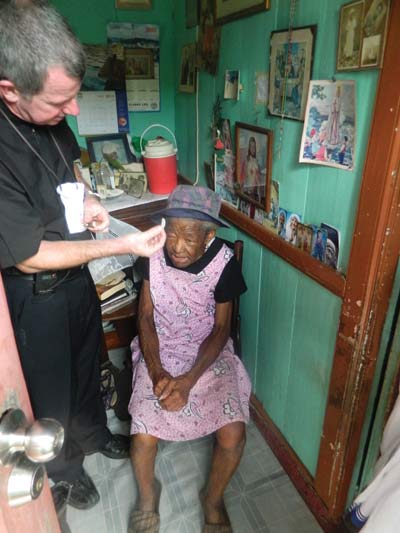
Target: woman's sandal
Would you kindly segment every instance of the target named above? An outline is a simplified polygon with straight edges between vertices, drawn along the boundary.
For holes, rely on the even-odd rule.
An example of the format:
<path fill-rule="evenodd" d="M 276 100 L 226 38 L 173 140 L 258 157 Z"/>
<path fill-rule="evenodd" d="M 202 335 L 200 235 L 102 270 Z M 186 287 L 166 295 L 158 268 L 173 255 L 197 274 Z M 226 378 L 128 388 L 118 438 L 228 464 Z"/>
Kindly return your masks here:
<path fill-rule="evenodd" d="M 159 533 L 160 527 L 160 517 L 158 513 L 154 511 L 147 511 L 133 510 L 130 515 L 129 519 L 128 528 L 128 533 Z"/>
<path fill-rule="evenodd" d="M 154 482 L 156 489 L 156 511 L 143 511 L 135 509 L 131 511 L 129 518 L 128 527 L 127 533 L 159 533 L 160 527 L 160 516 L 158 511 L 159 503 L 161 492 L 161 484 L 156 478 Z"/>

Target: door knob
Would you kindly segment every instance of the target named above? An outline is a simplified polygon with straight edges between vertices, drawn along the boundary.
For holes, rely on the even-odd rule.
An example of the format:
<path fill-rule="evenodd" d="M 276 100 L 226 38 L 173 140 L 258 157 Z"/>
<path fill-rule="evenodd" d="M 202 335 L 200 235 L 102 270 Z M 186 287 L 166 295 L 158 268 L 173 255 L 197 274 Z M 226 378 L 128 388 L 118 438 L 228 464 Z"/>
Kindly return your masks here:
<path fill-rule="evenodd" d="M 39 419 L 29 426 L 22 410 L 18 409 L 9 409 L 2 417 L 0 423 L 0 463 L 4 465 L 15 464 L 18 459 L 18 452 L 24 452 L 27 458 L 35 463 L 43 463 L 49 461 L 57 456 L 62 447 L 64 440 L 64 430 L 60 423 L 56 420 L 47 418 Z"/>
<path fill-rule="evenodd" d="M 44 486 L 45 472 L 45 467 L 41 464 L 36 464 L 26 458 L 23 453 L 19 452 L 16 455 L 16 459 L 8 480 L 8 502 L 11 507 L 16 507 L 22 505 L 38 498 Z"/>

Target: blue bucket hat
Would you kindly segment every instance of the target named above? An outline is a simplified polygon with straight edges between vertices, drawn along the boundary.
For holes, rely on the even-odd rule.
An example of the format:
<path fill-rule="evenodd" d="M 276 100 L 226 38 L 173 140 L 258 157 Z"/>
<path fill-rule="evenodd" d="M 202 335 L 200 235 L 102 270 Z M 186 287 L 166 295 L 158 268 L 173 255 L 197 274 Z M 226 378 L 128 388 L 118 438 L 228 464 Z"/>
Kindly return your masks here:
<path fill-rule="evenodd" d="M 179 185 L 169 195 L 166 208 L 158 212 L 157 215 L 166 217 L 187 218 L 199 220 L 209 221 L 214 223 L 221 227 L 231 227 L 219 218 L 221 199 L 219 195 L 207 187 L 203 187 L 187 185 Z"/>

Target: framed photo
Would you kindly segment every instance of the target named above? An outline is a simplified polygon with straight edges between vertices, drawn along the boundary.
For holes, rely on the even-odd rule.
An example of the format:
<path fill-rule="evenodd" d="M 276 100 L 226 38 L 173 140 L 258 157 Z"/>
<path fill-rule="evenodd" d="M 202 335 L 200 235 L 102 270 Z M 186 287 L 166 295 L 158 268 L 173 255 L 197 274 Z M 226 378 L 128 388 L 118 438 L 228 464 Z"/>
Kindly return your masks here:
<path fill-rule="evenodd" d="M 154 59 L 153 50 L 149 48 L 125 48 L 125 76 L 127 80 L 138 79 L 154 79 Z"/>
<path fill-rule="evenodd" d="M 270 130 L 247 124 L 236 122 L 236 172 L 237 194 L 243 198 L 268 212 L 270 208 L 270 194 L 271 172 L 273 140 L 273 132 Z"/>
<path fill-rule="evenodd" d="M 92 163 L 106 161 L 112 169 L 122 169 L 122 165 L 130 163 L 136 160 L 129 147 L 127 136 L 124 134 L 115 134 L 111 135 L 108 135 L 92 137 L 87 137 L 86 140 L 90 160 Z"/>
<path fill-rule="evenodd" d="M 147 189 L 147 178 L 145 172 L 125 171 L 119 171 L 115 173 L 115 186 L 122 190 L 127 194 L 136 198 L 140 198 Z"/>
<path fill-rule="evenodd" d="M 389 10 L 389 0 L 364 0 L 364 12 L 362 28 L 361 58 L 360 63 L 360 68 L 375 68 L 381 66 L 386 38 Z"/>
<path fill-rule="evenodd" d="M 180 79 L 179 90 L 182 92 L 194 93 L 196 88 L 196 44 L 194 43 L 183 45 L 182 52 L 180 74 Z"/>
<path fill-rule="evenodd" d="M 270 0 L 248 0 L 244 3 L 243 0 L 214 0 L 215 20 L 217 24 L 223 24 L 239 18 L 245 17 L 256 13 L 270 9 Z"/>
<path fill-rule="evenodd" d="M 362 28 L 364 1 L 359 0 L 342 6 L 340 12 L 340 17 L 337 56 L 336 70 L 339 71 L 351 70 L 359 68 L 360 62 Z"/>
<path fill-rule="evenodd" d="M 186 28 L 190 28 L 195 27 L 199 24 L 199 1 L 197 0 L 186 0 Z"/>
<path fill-rule="evenodd" d="M 216 75 L 218 64 L 219 52 L 221 36 L 221 28 L 215 25 L 214 10 L 214 0 L 200 0 L 200 19 L 198 28 L 197 63 L 198 70 L 203 70 L 214 76 Z"/>
<path fill-rule="evenodd" d="M 115 7 L 118 9 L 151 9 L 152 5 L 152 0 L 115 0 Z"/>
<path fill-rule="evenodd" d="M 336 70 L 339 71 L 354 70 L 372 68 L 377 68 L 381 66 L 386 38 L 390 0 L 359 0 L 341 6 Z"/>
<path fill-rule="evenodd" d="M 316 26 L 293 28 L 289 44 L 289 30 L 271 32 L 270 53 L 270 74 L 268 110 L 270 114 L 297 120 L 304 120 L 308 89 L 311 73 L 316 30 Z"/>

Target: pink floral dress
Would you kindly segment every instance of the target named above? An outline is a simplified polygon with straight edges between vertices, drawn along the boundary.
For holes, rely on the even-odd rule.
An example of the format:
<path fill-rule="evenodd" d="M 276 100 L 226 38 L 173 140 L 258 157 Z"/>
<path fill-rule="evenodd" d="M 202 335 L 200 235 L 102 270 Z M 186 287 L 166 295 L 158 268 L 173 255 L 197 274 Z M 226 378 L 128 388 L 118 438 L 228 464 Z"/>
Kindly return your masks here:
<path fill-rule="evenodd" d="M 229 339 L 216 361 L 206 370 L 190 392 L 188 404 L 179 412 L 171 412 L 162 409 L 153 391 L 153 387 L 140 349 L 138 337 L 132 341 L 133 379 L 133 390 L 129 406 L 129 411 L 132 417 L 131 434 L 140 433 L 149 434 L 165 440 L 177 441 L 194 439 L 207 435 L 228 424 L 237 421 L 247 422 L 249 418 L 249 400 L 251 389 L 251 384 L 245 368 L 233 350 L 233 341 Z M 197 357 L 199 346 L 210 333 L 214 324 L 215 305 L 214 290 L 223 271 L 232 256 L 232 251 L 224 245 L 199 274 L 193 274 L 167 265 L 162 250 L 150 258 L 149 270 L 150 289 L 154 307 L 154 320 L 159 340 L 161 362 L 165 370 L 175 377 L 189 371 Z"/>

